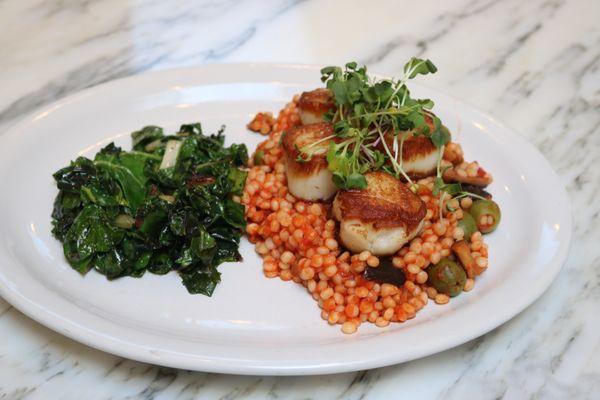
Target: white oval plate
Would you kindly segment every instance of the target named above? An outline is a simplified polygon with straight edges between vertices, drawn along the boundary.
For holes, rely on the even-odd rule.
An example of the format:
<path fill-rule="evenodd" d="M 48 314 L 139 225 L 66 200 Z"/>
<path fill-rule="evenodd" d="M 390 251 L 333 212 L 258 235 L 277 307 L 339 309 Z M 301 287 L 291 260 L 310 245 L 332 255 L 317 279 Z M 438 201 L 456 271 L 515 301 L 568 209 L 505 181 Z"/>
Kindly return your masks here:
<path fill-rule="evenodd" d="M 456 346 L 485 333 L 513 317 L 540 296 L 556 276 L 567 255 L 571 234 L 569 198 L 554 171 L 535 148 L 499 122 L 448 96 L 414 84 L 413 93 L 436 101 L 435 110 L 465 149 L 466 159 L 478 159 L 496 178 L 490 188 L 504 215 L 498 231 L 486 237 L 490 247 L 490 268 L 478 279 L 473 291 L 461 295 L 443 307 L 431 303 L 411 321 L 381 329 L 365 323 L 355 335 L 346 335 L 321 320 L 319 307 L 300 285 L 263 277 L 260 261 L 249 242 L 243 239 L 241 249 L 245 262 L 221 265 L 222 279 L 212 298 L 189 295 L 174 272 L 162 277 L 149 274 L 140 279 L 124 278 L 111 282 L 93 271 L 83 277 L 69 267 L 63 257 L 60 243 L 51 236 L 50 214 L 56 190 L 51 174 L 79 155 L 90 156 L 111 141 L 130 149 L 130 132 L 151 123 L 173 130 L 183 123 L 202 121 L 207 132 L 225 123 L 228 142 L 245 142 L 251 152 L 263 136 L 247 132 L 245 125 L 258 110 L 277 111 L 297 93 L 320 85 L 318 67 L 248 64 L 242 65 L 213 65 L 151 73 L 118 80 L 83 91 L 33 113 L 0 137 L 0 221 L 0 294 L 22 312 L 54 330 L 90 346 L 136 360 L 185 369 L 243 374 L 286 375 L 333 373 L 378 367 L 418 358 Z"/>

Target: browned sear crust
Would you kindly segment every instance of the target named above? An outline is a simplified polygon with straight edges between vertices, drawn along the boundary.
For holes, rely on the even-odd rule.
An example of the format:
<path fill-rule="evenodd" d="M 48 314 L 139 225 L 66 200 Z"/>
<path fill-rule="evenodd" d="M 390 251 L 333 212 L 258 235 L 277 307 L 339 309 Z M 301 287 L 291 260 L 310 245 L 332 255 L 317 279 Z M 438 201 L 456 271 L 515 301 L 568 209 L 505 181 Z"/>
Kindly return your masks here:
<path fill-rule="evenodd" d="M 435 146 L 429 137 L 423 135 L 415 136 L 411 134 L 409 137 L 404 140 L 403 146 L 402 157 L 403 161 L 408 162 L 425 156 L 437 150 Z M 429 113 L 425 113 L 424 116 L 425 121 L 429 128 L 430 132 L 433 132 L 434 128 L 433 118 Z M 431 175 L 429 174 L 423 174 L 423 177 Z M 422 176 L 413 176 L 418 179 Z"/>
<path fill-rule="evenodd" d="M 373 223 L 374 228 L 389 228 L 403 226 L 408 230 L 415 228 L 426 215 L 426 206 L 420 198 L 412 192 L 399 180 L 384 172 L 370 172 L 365 175 L 368 186 L 365 190 L 350 190 L 339 192 L 337 196 L 342 219 L 357 219 L 366 223 Z"/>
<path fill-rule="evenodd" d="M 329 89 L 323 88 L 319 88 L 312 91 L 307 92 L 303 92 L 300 97 L 298 104 L 299 110 L 309 111 L 318 114 L 322 114 L 328 111 L 335 109 L 335 105 L 333 101 L 332 95 Z"/>
<path fill-rule="evenodd" d="M 306 125 L 297 126 L 284 133 L 282 137 L 282 145 L 286 158 L 288 168 L 292 168 L 294 172 L 308 175 L 315 171 L 327 167 L 326 154 L 328 142 L 322 143 L 323 151 L 312 155 L 308 161 L 301 162 L 296 160 L 300 158 L 306 158 L 306 155 L 300 153 L 302 148 L 328 136 L 333 135 L 333 128 L 331 124 L 327 122 L 323 122 Z"/>
<path fill-rule="evenodd" d="M 402 144 L 402 153 L 401 155 L 403 162 L 408 163 L 427 156 L 437 151 L 436 147 L 428 136 L 422 135 L 415 136 L 412 132 L 406 132 L 404 140 Z M 421 179 L 435 174 L 435 166 L 430 170 L 417 173 L 415 172 L 407 172 L 411 179 Z M 433 119 L 429 113 L 425 113 L 424 116 L 425 121 L 431 132 L 434 128 Z M 393 148 L 393 143 L 394 139 L 392 134 L 389 133 L 385 136 L 387 145 L 390 150 Z M 378 150 L 384 152 L 385 150 L 381 142 L 377 147 Z M 396 138 L 400 142 L 402 133 Z"/>
<path fill-rule="evenodd" d="M 423 135 L 415 136 L 411 133 L 407 133 L 402 146 L 402 158 L 404 162 L 409 162 L 427 155 L 436 150 L 436 149 L 431 140 L 427 137 Z M 391 152 L 393 144 L 394 137 L 390 134 L 386 134 L 386 142 Z M 380 144 L 376 148 L 380 151 L 385 151 L 384 146 Z"/>
<path fill-rule="evenodd" d="M 404 161 L 408 162 L 425 156 L 436 150 L 436 149 L 432 142 L 428 137 L 422 136 L 415 136 L 411 135 L 404 140 L 403 147 L 402 157 Z"/>

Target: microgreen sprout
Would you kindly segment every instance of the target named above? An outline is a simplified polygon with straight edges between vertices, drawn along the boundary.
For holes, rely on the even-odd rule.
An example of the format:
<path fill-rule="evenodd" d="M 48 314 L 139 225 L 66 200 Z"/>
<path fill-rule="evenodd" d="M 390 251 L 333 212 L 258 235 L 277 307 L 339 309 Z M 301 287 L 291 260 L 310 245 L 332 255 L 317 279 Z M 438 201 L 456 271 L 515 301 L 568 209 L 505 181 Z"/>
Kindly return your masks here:
<path fill-rule="evenodd" d="M 321 150 L 320 144 L 325 141 L 330 141 L 327 153 L 328 166 L 333 175 L 335 184 L 342 189 L 361 189 L 367 187 L 364 175 L 367 171 L 383 170 L 407 181 L 415 193 L 418 188 L 403 168 L 402 153 L 404 142 L 408 134 L 428 136 L 437 148 L 441 148 L 449 141 L 449 135 L 437 117 L 429 112 L 434 103 L 428 99 L 413 99 L 406 83 L 417 76 L 436 72 L 437 68 L 430 60 L 413 58 L 403 67 L 403 76 L 399 79 L 372 79 L 368 76 L 366 67 L 360 66 L 355 62 L 347 63 L 343 69 L 339 67 L 326 67 L 321 70 L 321 79 L 332 94 L 336 110 L 325 115 L 334 126 L 335 142 L 328 137 L 300 149 L 300 159 L 308 161 L 312 155 Z M 426 122 L 425 113 L 433 120 L 433 130 Z"/>

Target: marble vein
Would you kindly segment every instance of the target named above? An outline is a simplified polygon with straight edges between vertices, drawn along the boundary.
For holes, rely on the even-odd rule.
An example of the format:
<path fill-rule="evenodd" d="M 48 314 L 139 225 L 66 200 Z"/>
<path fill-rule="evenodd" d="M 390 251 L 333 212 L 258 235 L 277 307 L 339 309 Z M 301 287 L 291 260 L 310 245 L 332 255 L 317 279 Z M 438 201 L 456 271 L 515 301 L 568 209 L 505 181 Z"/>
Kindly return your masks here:
<path fill-rule="evenodd" d="M 163 2 L 155 1 L 80 0 L 74 1 L 0 0 L 0 132 L 30 111 L 88 87 L 139 72 L 213 62 L 263 61 L 338 64 L 353 59 L 367 63 L 371 70 L 395 75 L 408 57 L 416 54 L 433 59 L 441 70 L 427 83 L 492 113 L 524 135 L 544 154 L 565 184 L 573 205 L 574 239 L 569 258 L 557 280 L 539 300 L 506 324 L 475 340 L 442 353 L 404 364 L 355 373 L 310 377 L 249 377 L 201 373 L 151 366 L 106 354 L 69 340 L 31 321 L 0 298 L 0 399 L 214 399 L 373 399 L 405 397 L 431 399 L 595 399 L 600 391 L 600 251 L 600 33 L 597 26 L 600 15 L 600 3 L 592 0 L 543 0 L 527 1 L 456 0 L 441 2 L 430 0 L 403 4 L 390 0 L 380 1 L 366 12 L 364 4 L 356 1 L 326 0 L 252 2 L 248 0 Z M 410 6 L 410 16 L 401 12 Z"/>

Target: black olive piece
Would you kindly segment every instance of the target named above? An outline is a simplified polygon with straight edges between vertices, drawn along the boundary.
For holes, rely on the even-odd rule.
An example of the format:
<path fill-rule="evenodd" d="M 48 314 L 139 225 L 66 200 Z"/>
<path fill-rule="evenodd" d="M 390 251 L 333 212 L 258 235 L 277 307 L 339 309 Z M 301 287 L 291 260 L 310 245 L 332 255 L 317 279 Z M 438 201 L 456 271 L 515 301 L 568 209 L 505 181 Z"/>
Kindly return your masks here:
<path fill-rule="evenodd" d="M 403 285 L 406 280 L 404 272 L 400 269 L 393 266 L 391 257 L 384 258 L 380 258 L 380 263 L 378 267 L 374 268 L 370 267 L 366 267 L 364 274 L 365 279 L 379 283 L 388 283 L 397 286 Z"/>

